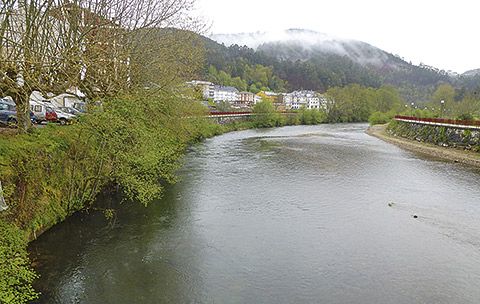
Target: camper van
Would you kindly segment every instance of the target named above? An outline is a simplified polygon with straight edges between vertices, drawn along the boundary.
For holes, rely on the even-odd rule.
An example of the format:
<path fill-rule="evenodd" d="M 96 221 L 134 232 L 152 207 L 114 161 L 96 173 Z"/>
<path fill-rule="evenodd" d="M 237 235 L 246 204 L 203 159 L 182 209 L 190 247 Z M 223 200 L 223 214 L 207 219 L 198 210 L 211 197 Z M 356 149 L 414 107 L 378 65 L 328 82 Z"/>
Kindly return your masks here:
<path fill-rule="evenodd" d="M 49 99 L 55 107 L 59 108 L 60 107 L 68 107 L 76 109 L 82 112 L 84 112 L 85 108 L 85 103 L 81 99 L 76 96 L 72 94 L 66 93 L 64 93 Z"/>
<path fill-rule="evenodd" d="M 38 123 L 40 123 L 44 121 L 46 121 L 46 119 L 47 107 L 50 106 L 41 101 L 33 100 L 31 98 L 30 103 L 30 109 L 34 114 L 36 117 Z"/>
<path fill-rule="evenodd" d="M 30 109 L 35 115 L 39 123 L 44 122 L 49 120 L 46 116 L 49 107 L 50 108 L 55 111 L 59 114 L 58 120 L 61 122 L 66 122 L 72 120 L 75 116 L 65 113 L 61 112 L 61 107 L 70 107 L 76 109 L 81 112 L 85 112 L 85 103 L 80 99 L 76 96 L 71 94 L 66 93 L 55 96 L 48 99 L 44 97 L 42 93 L 38 91 L 34 91 L 31 95 L 29 100 L 30 104 Z"/>

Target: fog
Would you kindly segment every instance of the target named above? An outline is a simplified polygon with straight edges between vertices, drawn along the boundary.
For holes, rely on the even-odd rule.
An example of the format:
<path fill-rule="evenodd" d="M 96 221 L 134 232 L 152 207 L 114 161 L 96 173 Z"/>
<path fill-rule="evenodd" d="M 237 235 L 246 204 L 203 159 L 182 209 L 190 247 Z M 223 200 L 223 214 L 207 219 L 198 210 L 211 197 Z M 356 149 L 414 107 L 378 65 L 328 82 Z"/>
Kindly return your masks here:
<path fill-rule="evenodd" d="M 294 45 L 298 48 L 303 49 L 303 52 L 297 54 L 296 58 L 289 59 L 306 59 L 314 53 L 330 53 L 348 57 L 358 63 L 365 65 L 384 65 L 388 59 L 388 55 L 381 50 L 364 42 L 337 37 L 330 35 L 309 30 L 297 29 L 289 29 L 280 31 L 247 33 L 227 34 L 215 34 L 210 36 L 210 38 L 227 46 L 236 44 L 240 46 L 246 45 L 251 48 L 256 49 L 265 44 L 275 43 L 288 44 Z"/>

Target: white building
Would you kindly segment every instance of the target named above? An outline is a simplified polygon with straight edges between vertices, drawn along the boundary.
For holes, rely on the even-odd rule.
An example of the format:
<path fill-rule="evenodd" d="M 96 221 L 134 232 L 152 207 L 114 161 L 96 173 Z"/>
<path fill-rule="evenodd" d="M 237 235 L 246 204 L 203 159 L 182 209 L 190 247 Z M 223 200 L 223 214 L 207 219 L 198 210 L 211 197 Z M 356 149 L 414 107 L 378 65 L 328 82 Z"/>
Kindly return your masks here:
<path fill-rule="evenodd" d="M 319 100 L 319 105 L 321 109 L 327 110 L 327 106 L 328 102 L 327 98 L 323 95 L 319 94 L 318 96 Z"/>
<path fill-rule="evenodd" d="M 239 100 L 239 92 L 236 88 L 228 86 L 223 86 L 215 85 L 214 88 L 214 94 L 213 98 L 215 102 L 225 101 L 228 102 L 235 102 Z"/>
<path fill-rule="evenodd" d="M 319 96 L 315 91 L 301 90 L 303 91 L 296 91 L 283 95 L 283 99 L 285 104 L 285 108 L 288 110 L 292 109 L 293 110 L 297 110 L 303 107 L 307 109 L 321 109 L 321 98 L 323 103 L 325 98 L 323 96 Z"/>

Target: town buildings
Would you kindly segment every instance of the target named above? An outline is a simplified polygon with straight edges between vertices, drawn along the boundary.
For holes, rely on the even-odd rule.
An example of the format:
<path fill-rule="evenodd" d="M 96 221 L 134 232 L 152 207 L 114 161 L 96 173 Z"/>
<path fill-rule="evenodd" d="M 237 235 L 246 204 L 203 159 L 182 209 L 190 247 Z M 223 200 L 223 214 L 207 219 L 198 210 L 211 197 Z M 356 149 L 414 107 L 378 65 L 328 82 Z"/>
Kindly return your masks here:
<path fill-rule="evenodd" d="M 233 103 L 239 100 L 239 96 L 240 96 L 238 89 L 235 88 L 230 86 L 225 86 L 215 85 L 214 88 L 214 93 L 213 100 L 216 102 L 224 101 L 228 102 Z"/>
<path fill-rule="evenodd" d="M 302 108 L 311 109 L 321 109 L 320 100 L 320 96 L 316 92 L 307 90 L 303 90 L 299 91 L 295 91 L 284 95 L 283 98 L 285 105 L 286 110 L 297 110 Z M 324 97 L 322 97 L 322 102 L 326 101 Z"/>
<path fill-rule="evenodd" d="M 277 111 L 298 110 L 303 108 L 308 109 L 326 109 L 327 101 L 326 97 L 311 90 L 301 90 L 288 93 L 279 93 L 268 91 L 263 91 L 256 94 L 244 91 L 240 93 L 235 87 L 216 85 L 210 82 L 197 80 L 194 80 L 186 83 L 200 89 L 205 100 L 211 100 L 216 103 L 221 102 L 228 102 L 235 108 L 251 108 L 257 103 L 263 100 L 272 102 Z"/>

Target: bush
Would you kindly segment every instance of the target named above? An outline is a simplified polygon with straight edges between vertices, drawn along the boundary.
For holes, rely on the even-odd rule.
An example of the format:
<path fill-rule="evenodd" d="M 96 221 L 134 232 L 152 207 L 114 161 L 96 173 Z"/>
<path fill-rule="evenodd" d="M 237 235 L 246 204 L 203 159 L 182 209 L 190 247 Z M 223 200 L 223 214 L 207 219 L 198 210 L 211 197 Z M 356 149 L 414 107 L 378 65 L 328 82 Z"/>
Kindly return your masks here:
<path fill-rule="evenodd" d="M 370 125 L 385 124 L 391 121 L 392 117 L 386 113 L 379 112 L 375 112 L 370 115 L 369 120 Z"/>
<path fill-rule="evenodd" d="M 11 304 L 26 303 L 37 298 L 38 294 L 34 290 L 31 285 L 36 276 L 30 266 L 26 249 L 27 245 L 27 241 L 22 232 L 14 226 L 6 223 L 0 219 L 0 303 Z"/>
<path fill-rule="evenodd" d="M 266 128 L 271 127 L 280 126 L 282 122 L 278 113 L 276 113 L 274 107 L 272 103 L 268 101 L 261 101 L 254 105 L 253 111 L 256 115 L 254 119 L 254 125 L 259 128 Z"/>

